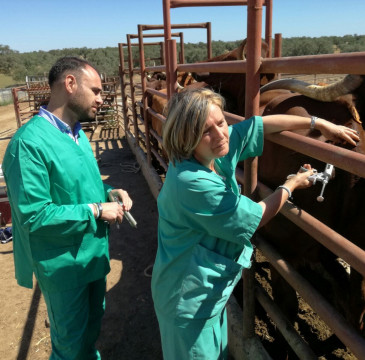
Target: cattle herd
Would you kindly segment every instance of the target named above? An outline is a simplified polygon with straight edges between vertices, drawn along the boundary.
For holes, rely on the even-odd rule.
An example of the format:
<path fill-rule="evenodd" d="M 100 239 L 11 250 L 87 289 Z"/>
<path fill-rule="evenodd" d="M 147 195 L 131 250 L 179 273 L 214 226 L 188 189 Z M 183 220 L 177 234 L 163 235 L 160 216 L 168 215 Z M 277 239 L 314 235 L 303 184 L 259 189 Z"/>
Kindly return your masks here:
<path fill-rule="evenodd" d="M 294 80 L 275 80 L 275 74 L 261 74 L 260 115 L 275 114 L 294 114 L 308 117 L 315 116 L 326 119 L 335 123 L 351 127 L 359 132 L 361 140 L 352 150 L 365 155 L 365 137 L 364 124 L 360 120 L 365 118 L 365 75 L 348 75 L 334 84 L 315 86 Z M 336 256 L 280 214 L 265 226 L 262 232 L 279 251 L 299 271 L 310 269 L 312 276 L 309 280 L 322 278 L 323 282 L 317 282 L 313 285 L 325 291 L 324 296 L 351 322 L 353 326 L 365 335 L 364 319 L 365 307 L 365 283 L 363 278 L 355 269 L 347 270 L 341 265 Z M 320 203 L 315 200 L 320 191 L 319 187 L 314 186 L 304 192 L 297 191 L 295 195 L 295 204 L 325 224 L 363 249 L 365 249 L 365 237 L 362 231 L 362 222 L 365 218 L 365 179 L 336 168 L 335 178 L 326 186 L 326 200 Z M 315 168 L 321 171 L 326 167 L 324 163 L 269 141 L 265 140 L 264 153 L 259 159 L 258 179 L 273 189 L 282 183 L 286 176 L 296 170 L 302 163 L 310 163 Z M 222 94 L 226 98 L 227 111 L 240 116 L 244 115 L 245 74 L 203 73 L 180 73 L 178 77 L 179 91 L 194 87 L 208 87 Z M 294 320 L 298 312 L 298 302 L 296 292 L 272 268 L 271 275 L 273 295 L 277 303 L 289 319 Z M 237 49 L 218 57 L 206 61 L 241 60 L 245 59 L 245 40 Z M 162 73 L 151 75 L 146 86 L 166 92 L 166 83 Z M 162 115 L 167 100 L 155 95 L 148 95 L 148 106 Z M 157 133 L 161 135 L 162 122 L 150 115 L 149 120 Z M 301 132 L 302 134 L 325 142 L 318 131 Z M 262 50 L 262 57 L 266 57 L 268 46 L 263 41 Z"/>

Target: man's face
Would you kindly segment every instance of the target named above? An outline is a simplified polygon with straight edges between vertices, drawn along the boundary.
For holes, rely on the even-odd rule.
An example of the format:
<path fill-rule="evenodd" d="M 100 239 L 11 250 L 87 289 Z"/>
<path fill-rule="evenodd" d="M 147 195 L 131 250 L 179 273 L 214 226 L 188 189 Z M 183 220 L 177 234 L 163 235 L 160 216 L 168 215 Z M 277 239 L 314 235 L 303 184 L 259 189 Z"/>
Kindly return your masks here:
<path fill-rule="evenodd" d="M 86 66 L 81 72 L 81 75 L 77 77 L 77 89 L 69 100 L 68 106 L 70 110 L 74 112 L 80 122 L 94 121 L 95 119 L 98 108 L 101 106 L 102 102 L 101 93 L 102 89 L 101 80 L 97 72 L 90 66 Z"/>

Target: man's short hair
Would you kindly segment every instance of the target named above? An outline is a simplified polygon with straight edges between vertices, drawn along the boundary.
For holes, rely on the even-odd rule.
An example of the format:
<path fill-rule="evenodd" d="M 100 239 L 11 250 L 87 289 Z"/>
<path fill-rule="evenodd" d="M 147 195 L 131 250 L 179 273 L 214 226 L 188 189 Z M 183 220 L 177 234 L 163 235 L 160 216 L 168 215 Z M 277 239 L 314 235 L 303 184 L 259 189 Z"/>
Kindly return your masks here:
<path fill-rule="evenodd" d="M 73 73 L 77 76 L 81 70 L 85 68 L 87 65 L 91 67 L 97 71 L 100 76 L 100 74 L 96 68 L 89 62 L 87 60 L 71 56 L 67 56 L 59 59 L 57 61 L 52 67 L 49 73 L 48 79 L 50 88 L 59 80 L 60 80 L 65 71 L 69 71 Z"/>
<path fill-rule="evenodd" d="M 202 137 L 206 121 L 212 104 L 216 105 L 223 111 L 225 103 L 224 97 L 208 89 L 199 89 L 197 90 L 184 90 L 172 96 L 167 106 L 167 115 L 163 130 L 163 146 L 171 162 L 175 165 L 175 161 L 180 162 L 191 157 L 195 149 L 199 143 Z"/>

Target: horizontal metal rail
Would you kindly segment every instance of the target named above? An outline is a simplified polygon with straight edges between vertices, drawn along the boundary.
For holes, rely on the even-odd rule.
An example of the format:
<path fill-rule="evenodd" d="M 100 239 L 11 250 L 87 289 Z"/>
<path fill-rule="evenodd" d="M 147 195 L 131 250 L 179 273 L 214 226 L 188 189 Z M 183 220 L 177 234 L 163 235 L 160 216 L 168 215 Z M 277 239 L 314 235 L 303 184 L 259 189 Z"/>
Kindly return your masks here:
<path fill-rule="evenodd" d="M 164 124 L 166 121 L 166 117 L 158 113 L 151 108 L 149 108 L 147 109 L 148 113 L 149 113 L 155 117 Z"/>
<path fill-rule="evenodd" d="M 280 309 L 275 303 L 269 296 L 265 290 L 263 290 L 261 285 L 257 283 L 255 287 L 255 294 L 257 299 L 264 309 L 266 311 L 288 343 L 301 360 L 317 360 L 318 358 L 307 344 L 298 333 L 288 319 L 284 315 Z"/>
<path fill-rule="evenodd" d="M 140 120 L 140 125 L 144 125 L 144 120 L 142 116 L 138 114 L 137 114 L 136 118 L 137 116 L 137 120 Z"/>
<path fill-rule="evenodd" d="M 301 135 L 287 131 L 283 131 L 283 132 L 275 134 L 266 135 L 265 138 L 277 144 L 282 145 L 290 149 L 294 150 L 322 161 L 333 164 L 335 166 L 352 173 L 361 177 L 365 177 L 365 155 L 330 144 L 321 142 L 317 140 L 305 137 Z"/>
<path fill-rule="evenodd" d="M 151 151 L 154 155 L 160 164 L 164 169 L 166 172 L 168 169 L 168 165 L 166 163 L 156 150 L 152 147 L 151 146 Z"/>
<path fill-rule="evenodd" d="M 312 74 L 320 73 L 327 74 L 365 74 L 365 52 L 350 53 L 294 57 L 262 59 L 260 73 L 280 73 L 305 74 L 309 73 Z M 211 62 L 188 64 L 178 64 L 177 71 L 194 72 L 209 72 L 232 73 L 246 73 L 247 69 L 247 64 L 246 60 L 235 60 L 237 61 Z"/>
<path fill-rule="evenodd" d="M 238 6 L 243 5 L 243 6 L 248 4 L 248 0 L 223 0 L 225 1 L 219 0 L 170 0 L 170 7 L 172 8 L 185 7 L 215 6 Z M 265 0 L 263 0 L 263 5 L 265 5 Z"/>
<path fill-rule="evenodd" d="M 171 24 L 171 29 L 175 29 L 200 28 L 207 28 L 209 23 L 210 22 L 206 22 L 202 23 L 198 23 L 182 24 Z M 142 30 L 159 30 L 164 29 L 164 25 L 141 25 Z"/>
<path fill-rule="evenodd" d="M 162 144 L 162 140 L 163 141 L 161 136 L 159 136 L 157 132 L 155 130 L 151 129 L 150 128 L 150 132 L 153 137 L 161 144 Z"/>
<path fill-rule="evenodd" d="M 145 72 L 166 72 L 166 66 L 164 65 L 160 65 L 151 67 L 146 66 L 145 68 Z"/>
<path fill-rule="evenodd" d="M 316 74 L 320 73 L 327 74 L 365 74 L 365 52 L 359 52 L 355 53 L 330 54 L 324 55 L 302 56 L 295 57 L 267 58 L 262 60 L 260 72 L 263 73 L 281 73 L 304 74 Z"/>
<path fill-rule="evenodd" d="M 247 64 L 246 60 L 232 60 L 234 61 L 213 62 L 209 62 L 189 64 L 177 64 L 177 70 L 183 72 L 207 72 L 230 73 L 246 73 L 247 69 Z"/>
<path fill-rule="evenodd" d="M 314 217 L 291 202 L 287 201 L 279 212 L 282 214 L 292 222 L 328 249 L 351 265 L 356 270 L 365 277 L 365 251 Z M 258 187 L 259 195 L 261 199 L 265 198 L 273 193 L 273 191 L 265 185 L 258 181 Z"/>
<path fill-rule="evenodd" d="M 151 94 L 154 95 L 156 95 L 162 98 L 167 99 L 167 94 L 163 92 L 156 90 L 155 89 L 147 88 L 146 91 Z"/>
<path fill-rule="evenodd" d="M 164 33 L 156 33 L 152 34 L 142 34 L 142 37 L 145 38 L 151 38 L 160 37 L 164 37 Z M 180 37 L 182 33 L 171 33 L 171 36 L 174 37 Z M 137 34 L 131 34 L 129 35 L 131 39 L 135 38 L 139 38 L 139 35 Z M 160 45 L 162 41 L 161 42 L 149 43 L 144 43 L 144 45 L 152 45 L 150 44 L 156 45 Z"/>

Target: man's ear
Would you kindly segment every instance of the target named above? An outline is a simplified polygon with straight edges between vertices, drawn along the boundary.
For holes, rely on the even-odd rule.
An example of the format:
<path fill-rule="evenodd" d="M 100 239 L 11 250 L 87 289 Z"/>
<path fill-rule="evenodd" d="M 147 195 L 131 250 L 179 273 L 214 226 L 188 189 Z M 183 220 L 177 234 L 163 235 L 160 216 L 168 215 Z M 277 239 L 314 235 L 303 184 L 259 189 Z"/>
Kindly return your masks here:
<path fill-rule="evenodd" d="M 66 90 L 69 94 L 74 93 L 77 88 L 77 81 L 75 76 L 71 74 L 67 74 L 69 75 L 66 75 L 64 82 L 66 89 Z"/>

